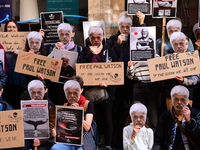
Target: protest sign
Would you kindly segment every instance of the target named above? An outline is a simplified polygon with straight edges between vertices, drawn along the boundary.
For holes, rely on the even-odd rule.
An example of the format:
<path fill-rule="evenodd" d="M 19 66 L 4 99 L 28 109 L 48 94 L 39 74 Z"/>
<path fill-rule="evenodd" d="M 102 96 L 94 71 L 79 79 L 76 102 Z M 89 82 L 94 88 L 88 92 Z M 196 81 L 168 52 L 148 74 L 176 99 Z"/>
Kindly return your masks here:
<path fill-rule="evenodd" d="M 44 43 L 55 43 L 59 41 L 58 33 L 57 32 L 57 28 L 60 23 L 63 23 L 64 19 L 63 16 L 63 12 L 61 11 L 57 11 L 59 12 L 42 12 L 40 13 L 41 23 L 40 21 L 41 25 L 41 29 L 44 29 L 45 35 L 44 39 Z"/>
<path fill-rule="evenodd" d="M 129 15 L 134 15 L 139 11 L 146 15 L 151 15 L 152 1 L 150 0 L 128 0 L 127 3 L 127 10 Z"/>
<path fill-rule="evenodd" d="M 56 106 L 56 136 L 55 141 L 59 143 L 65 143 L 71 145 L 81 146 L 83 143 L 83 113 L 84 115 L 83 107 L 79 107 L 61 106 Z M 70 125 L 70 129 L 69 127 Z"/>
<path fill-rule="evenodd" d="M 176 54 L 174 54 L 163 57 L 153 59 L 149 59 L 148 62 L 149 70 L 150 74 L 151 82 L 169 79 L 173 78 L 177 75 L 182 76 L 187 76 L 191 75 L 200 74 L 200 70 L 199 59 L 198 51 L 193 51 L 195 52 L 188 52 Z"/>
<path fill-rule="evenodd" d="M 123 62 L 110 62 L 108 63 L 77 63 L 76 66 L 76 74 L 82 77 L 84 81 L 84 85 L 99 85 L 100 82 L 104 82 L 108 85 L 123 85 L 124 83 L 124 66 Z"/>
<path fill-rule="evenodd" d="M 55 53 L 54 58 L 58 59 L 62 59 L 61 58 L 64 54 L 66 58 L 67 56 L 69 60 L 68 62 L 68 66 L 69 65 L 73 68 L 74 68 L 76 61 L 77 63 L 78 52 L 71 51 L 59 49 L 56 49 Z"/>
<path fill-rule="evenodd" d="M 105 26 L 105 25 L 104 21 L 83 21 L 83 26 L 84 40 L 84 45 L 88 45 L 86 43 L 86 39 L 89 37 L 88 32 L 90 27 L 95 26 L 101 27 L 102 31 L 103 29 L 104 37 L 106 37 Z"/>
<path fill-rule="evenodd" d="M 153 0 L 153 12 L 152 17 L 155 18 L 174 18 L 176 17 L 177 7 L 177 0 Z"/>
<path fill-rule="evenodd" d="M 15 68 L 15 72 L 17 72 L 30 75 L 36 76 L 40 73 L 46 79 L 55 80 L 53 81 L 58 81 L 60 73 L 60 72 L 62 65 L 62 60 L 57 59 L 44 56 L 40 55 L 34 54 L 27 52 L 20 51 L 18 55 L 16 64 Z"/>
<path fill-rule="evenodd" d="M 25 140 L 26 139 L 36 139 L 34 138 L 41 139 L 48 139 L 49 137 L 49 116 L 48 105 L 48 101 L 46 100 L 29 100 L 23 101 L 22 99 L 21 104 L 21 109 L 23 112 L 24 131 Z"/>
<path fill-rule="evenodd" d="M 26 38 L 28 34 L 28 32 L 0 32 L 0 45 L 1 43 L 5 50 L 6 51 L 20 50 L 24 50 L 26 41 Z"/>
<path fill-rule="evenodd" d="M 156 52 L 155 46 L 156 38 L 156 30 L 155 26 L 151 26 L 153 27 L 131 27 L 130 40 L 130 60 L 135 61 L 146 61 L 146 60 L 151 58 L 155 58 Z"/>
<path fill-rule="evenodd" d="M 24 129 L 23 122 L 22 111 L 20 110 L 12 110 L 8 111 L 0 111 L 0 123 L 1 127 L 0 130 L 0 149 L 10 148 L 19 147 L 23 147 L 24 145 Z"/>

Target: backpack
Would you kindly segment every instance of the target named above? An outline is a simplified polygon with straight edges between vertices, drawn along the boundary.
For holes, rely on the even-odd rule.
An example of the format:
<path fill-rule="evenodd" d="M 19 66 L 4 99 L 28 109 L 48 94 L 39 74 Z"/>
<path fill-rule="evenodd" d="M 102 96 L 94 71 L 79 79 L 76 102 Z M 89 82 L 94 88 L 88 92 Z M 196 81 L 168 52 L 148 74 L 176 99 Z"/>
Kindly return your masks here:
<path fill-rule="evenodd" d="M 95 142 L 96 146 L 98 146 L 98 134 L 97 125 L 95 121 L 94 120 L 93 118 L 91 125 L 91 130 L 93 138 Z M 91 101 L 87 100 L 86 100 L 84 104 L 84 111 L 85 113 L 88 107 L 88 103 Z"/>

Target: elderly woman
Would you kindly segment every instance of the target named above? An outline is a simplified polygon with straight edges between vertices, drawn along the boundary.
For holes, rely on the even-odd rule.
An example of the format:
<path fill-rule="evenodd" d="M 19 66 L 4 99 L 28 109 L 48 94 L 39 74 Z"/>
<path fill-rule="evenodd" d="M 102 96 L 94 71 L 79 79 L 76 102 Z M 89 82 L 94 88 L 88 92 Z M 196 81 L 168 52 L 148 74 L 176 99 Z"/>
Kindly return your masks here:
<path fill-rule="evenodd" d="M 102 43 L 104 36 L 103 31 L 100 27 L 96 26 L 91 26 L 89 29 L 88 33 L 90 41 L 92 45 L 92 46 L 85 47 L 81 52 L 79 56 L 78 63 L 93 63 L 104 62 L 108 62 L 112 61 L 113 62 L 117 61 L 117 57 L 115 53 L 112 49 L 107 48 L 105 44 L 104 47 Z M 108 93 L 109 97 L 109 98 L 102 102 L 96 105 L 95 106 L 96 120 L 99 132 L 99 133 L 105 137 L 105 145 L 111 149 L 111 145 L 113 132 L 112 113 L 113 105 L 115 97 L 115 86 L 108 86 L 103 82 L 99 85 L 103 88 L 105 88 Z M 84 88 L 86 92 L 90 89 L 94 88 L 93 87 L 85 86 Z"/>
<path fill-rule="evenodd" d="M 7 51 L 6 53 L 6 57 L 4 57 L 5 62 L 5 73 L 7 73 L 8 74 L 7 83 L 4 88 L 3 93 L 3 99 L 13 106 L 14 108 L 19 109 L 20 109 L 20 96 L 23 91 L 24 82 L 24 78 L 23 74 L 19 73 L 18 73 L 14 71 L 17 58 L 16 52 L 17 54 L 18 50 L 13 50 L 15 51 Z M 18 23 L 14 19 L 10 19 L 5 25 L 4 32 L 16 32 L 20 31 L 20 27 Z M 2 49 L 1 45 L 0 44 L 0 49 Z M 10 94 L 10 91 L 12 91 L 12 94 Z"/>
<path fill-rule="evenodd" d="M 96 150 L 96 146 L 93 138 L 92 137 L 91 126 L 93 118 L 94 112 L 93 102 L 87 102 L 86 98 L 85 97 L 81 95 L 82 91 L 82 90 L 79 83 L 77 81 L 73 80 L 68 80 L 64 85 L 64 91 L 68 102 L 64 104 L 64 106 L 83 107 L 85 108 L 85 103 L 89 103 L 88 104 L 87 108 L 84 113 L 83 127 L 84 131 L 83 142 L 84 140 L 83 146 L 73 146 L 65 144 L 58 144 L 58 143 L 52 146 L 51 150 L 84 150 L 82 149 L 89 150 Z M 54 136 L 56 136 L 55 130 L 53 130 L 54 132 Z"/>
<path fill-rule="evenodd" d="M 172 34 L 172 33 L 176 32 L 180 32 L 182 28 L 182 24 L 180 20 L 176 19 L 171 19 L 173 20 L 168 21 L 166 27 L 168 37 L 165 37 L 164 42 L 164 56 L 168 54 L 170 54 L 174 52 L 173 48 L 170 42 L 170 38 Z M 156 53 L 161 56 L 161 46 L 162 40 L 161 38 L 157 40 L 156 43 L 156 48 L 157 52 Z M 188 49 L 186 49 L 187 52 L 194 51 L 194 47 L 191 40 L 189 39 Z"/>
<path fill-rule="evenodd" d="M 72 51 L 79 52 L 82 50 L 82 47 L 78 45 L 75 44 L 73 40 L 74 39 L 72 39 L 75 34 L 73 31 L 73 27 L 70 24 L 66 23 L 62 23 L 58 25 L 57 31 L 60 41 L 55 44 L 55 48 L 53 50 L 48 56 L 49 57 L 54 57 L 55 53 L 56 50 L 60 49 Z"/>
<path fill-rule="evenodd" d="M 170 96 L 170 92 L 173 87 L 177 85 L 184 85 L 188 87 L 190 91 L 190 100 L 193 100 L 192 89 L 193 91 L 193 86 L 197 84 L 200 80 L 200 76 L 198 75 L 186 76 L 184 77 L 177 75 L 173 78 L 175 79 L 169 79 L 164 81 L 165 84 L 163 92 L 163 95 L 166 99 L 167 106 L 168 110 L 171 109 L 172 105 Z M 170 37 L 170 42 L 174 51 L 174 55 L 176 53 L 182 53 L 186 52 L 186 37 L 184 33 L 180 32 L 174 32 Z"/>
<path fill-rule="evenodd" d="M 145 124 L 147 116 L 147 108 L 141 103 L 134 103 L 130 108 L 129 113 L 132 121 L 128 126 L 124 127 L 123 132 L 123 146 L 124 150 L 140 150 L 138 149 L 145 150 L 149 150 L 152 148 L 153 144 L 153 130 L 150 128 L 145 127 Z"/>

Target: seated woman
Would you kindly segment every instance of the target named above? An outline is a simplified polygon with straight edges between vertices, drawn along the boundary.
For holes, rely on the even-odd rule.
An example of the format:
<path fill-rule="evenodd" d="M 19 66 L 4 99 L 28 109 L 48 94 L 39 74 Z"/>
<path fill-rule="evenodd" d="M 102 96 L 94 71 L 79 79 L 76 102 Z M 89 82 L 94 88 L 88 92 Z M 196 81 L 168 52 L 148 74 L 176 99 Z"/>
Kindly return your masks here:
<path fill-rule="evenodd" d="M 147 128 L 145 125 L 146 120 L 147 116 L 147 108 L 141 103 L 140 102 L 133 104 L 130 108 L 129 113 L 132 121 L 128 126 L 124 127 L 123 132 L 123 146 L 124 150 L 138 150 L 140 149 L 145 150 L 149 150 L 152 148 L 153 144 L 153 131 L 151 128 Z"/>
<path fill-rule="evenodd" d="M 84 113 L 83 127 L 84 131 L 83 136 L 83 142 L 84 140 L 83 146 L 73 146 L 71 145 L 58 143 L 52 146 L 51 150 L 76 150 L 84 150 L 82 149 L 89 150 L 96 150 L 96 147 L 95 142 L 92 136 L 91 127 L 92 122 L 94 113 L 94 107 L 92 102 L 89 102 L 89 104 L 87 101 L 85 97 L 81 95 L 82 91 L 80 85 L 77 81 L 73 80 L 68 80 L 64 85 L 64 91 L 68 102 L 63 105 L 65 106 L 82 107 L 86 108 L 85 103 L 88 103 L 87 108 Z M 52 135 L 55 136 L 56 136 L 56 132 L 54 128 L 52 131 Z"/>

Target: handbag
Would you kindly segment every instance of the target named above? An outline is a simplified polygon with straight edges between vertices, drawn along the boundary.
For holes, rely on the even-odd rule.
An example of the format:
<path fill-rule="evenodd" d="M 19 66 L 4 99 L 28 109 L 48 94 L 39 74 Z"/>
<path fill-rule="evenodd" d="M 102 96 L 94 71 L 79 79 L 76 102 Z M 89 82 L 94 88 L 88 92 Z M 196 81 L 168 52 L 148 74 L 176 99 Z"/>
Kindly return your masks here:
<path fill-rule="evenodd" d="M 108 99 L 109 97 L 108 93 L 107 93 L 106 89 L 99 87 L 94 87 L 90 89 L 85 92 L 85 95 L 86 99 L 87 99 L 94 103 L 95 104 L 102 102 Z"/>
<path fill-rule="evenodd" d="M 174 115 L 174 112 L 173 114 L 172 109 L 170 109 L 170 111 L 171 115 L 174 120 L 178 125 L 178 126 L 181 130 L 183 134 L 187 137 L 188 140 L 193 146 L 196 150 L 200 150 L 200 149 L 197 145 L 187 133 L 182 125 Z"/>

